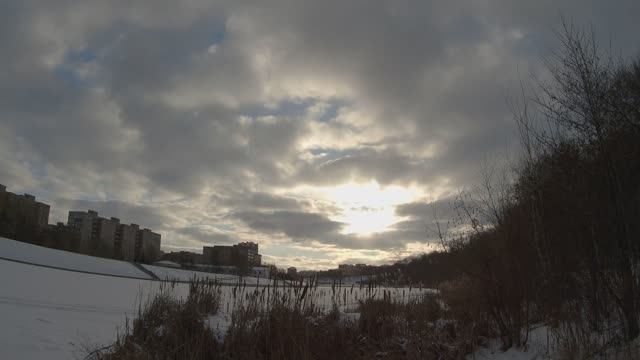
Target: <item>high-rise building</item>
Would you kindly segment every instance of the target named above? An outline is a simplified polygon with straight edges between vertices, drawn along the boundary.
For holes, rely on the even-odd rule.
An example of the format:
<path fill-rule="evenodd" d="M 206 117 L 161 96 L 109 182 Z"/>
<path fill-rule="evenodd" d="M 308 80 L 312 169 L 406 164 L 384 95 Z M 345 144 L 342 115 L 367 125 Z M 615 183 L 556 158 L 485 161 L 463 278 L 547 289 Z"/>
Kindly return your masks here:
<path fill-rule="evenodd" d="M 49 205 L 36 201 L 35 197 L 29 194 L 19 195 L 11 192 L 7 192 L 5 186 L 0 183 L 0 221 L 15 226 L 26 226 L 45 227 L 48 223 L 50 207 Z"/>
<path fill-rule="evenodd" d="M 137 234 L 135 246 L 135 260 L 139 262 L 143 262 L 150 263 L 156 261 L 160 258 L 161 254 L 160 248 L 161 240 L 161 235 L 157 233 L 153 232 L 149 229 L 145 228 L 137 231 Z"/>
<path fill-rule="evenodd" d="M 115 255 L 116 232 L 119 224 L 119 219 L 115 218 L 108 219 L 98 216 L 97 212 L 89 209 L 87 212 L 73 211 L 69 211 L 67 225 L 79 232 L 80 244 L 79 244 L 81 252 L 94 255 L 106 256 L 111 257 Z"/>
<path fill-rule="evenodd" d="M 95 255 L 114 257 L 130 261 L 152 262 L 158 260 L 161 254 L 160 248 L 161 240 L 161 235 L 148 229 L 140 229 L 138 224 L 121 224 L 120 219 L 113 217 L 109 219 L 100 217 L 96 211 L 88 210 L 87 212 L 75 211 L 69 211 L 67 226 L 79 233 L 79 250 L 84 253 Z"/>
<path fill-rule="evenodd" d="M 258 252 L 258 244 L 251 242 L 244 242 L 230 246 L 216 245 L 212 247 L 203 246 L 203 257 L 205 262 L 213 265 L 222 266 L 261 266 L 261 256 Z"/>
<path fill-rule="evenodd" d="M 116 231 L 115 243 L 116 253 L 116 257 L 124 260 L 131 261 L 135 261 L 135 254 L 137 234 L 139 230 L 139 226 L 136 224 L 126 225 L 128 224 L 118 224 Z"/>
<path fill-rule="evenodd" d="M 203 247 L 203 255 L 206 262 L 213 265 L 222 266 L 236 266 L 235 255 L 235 250 L 233 246 L 214 245 L 213 247 Z"/>
<path fill-rule="evenodd" d="M 246 260 L 249 266 L 261 266 L 261 256 L 258 252 L 258 244 L 251 242 L 242 242 L 234 245 L 238 250 L 243 258 L 246 257 Z"/>

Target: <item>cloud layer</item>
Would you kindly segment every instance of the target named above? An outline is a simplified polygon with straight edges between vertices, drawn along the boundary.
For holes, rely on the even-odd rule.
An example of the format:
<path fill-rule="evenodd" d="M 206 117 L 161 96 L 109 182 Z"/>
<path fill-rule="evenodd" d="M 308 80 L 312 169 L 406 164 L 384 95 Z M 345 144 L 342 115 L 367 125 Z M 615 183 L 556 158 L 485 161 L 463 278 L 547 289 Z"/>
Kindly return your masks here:
<path fill-rule="evenodd" d="M 166 1 L 41 1 L 5 0 L 0 13 L 0 179 L 10 190 L 33 192 L 53 205 L 52 221 L 64 221 L 67 210 L 91 208 L 162 231 L 164 249 L 200 249 L 202 245 L 248 240 L 259 241 L 267 259 L 286 265 L 328 267 L 344 261 L 385 262 L 414 251 L 429 249 L 430 208 L 423 208 L 430 199 L 443 202 L 459 188 L 476 183 L 480 162 L 515 149 L 515 133 L 505 98 L 530 74 L 543 74 L 540 60 L 556 46 L 553 29 L 558 29 L 561 15 L 580 26 L 592 26 L 603 40 L 622 56 L 638 55 L 638 2 L 555 1 L 466 1 L 451 3 L 432 1 L 212 1 L 208 0 Z M 350 235 L 345 213 L 363 214 L 387 213 L 396 222 L 382 231 Z M 375 184 L 382 190 L 370 195 L 370 201 L 332 198 L 331 189 L 346 184 Z M 384 197 L 385 187 L 411 188 L 413 198 L 377 204 L 376 197 Z"/>

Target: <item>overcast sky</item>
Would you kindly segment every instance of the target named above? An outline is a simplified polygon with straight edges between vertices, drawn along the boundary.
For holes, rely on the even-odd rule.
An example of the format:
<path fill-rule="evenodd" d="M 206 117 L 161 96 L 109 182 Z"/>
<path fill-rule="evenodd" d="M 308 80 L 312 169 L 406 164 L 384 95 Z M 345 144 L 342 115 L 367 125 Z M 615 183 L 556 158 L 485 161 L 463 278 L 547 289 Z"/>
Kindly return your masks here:
<path fill-rule="evenodd" d="M 622 56 L 638 55 L 640 1 L 425 1 L 263 1 L 167 0 L 53 1 L 4 0 L 0 8 L 0 181 L 12 192 L 31 192 L 52 206 L 50 222 L 66 221 L 67 210 L 97 209 L 102 215 L 140 224 L 162 233 L 163 250 L 201 250 L 203 245 L 258 241 L 267 261 L 304 268 L 325 268 L 348 262 L 383 263 L 433 248 L 427 228 L 432 212 L 428 202 L 437 201 L 445 215 L 449 197 L 459 189 L 476 184 L 482 161 L 517 154 L 516 132 L 506 99 L 532 74 L 544 77 L 542 59 L 558 46 L 554 32 L 559 29 L 561 16 L 581 27 L 594 28 L 605 47 Z"/>

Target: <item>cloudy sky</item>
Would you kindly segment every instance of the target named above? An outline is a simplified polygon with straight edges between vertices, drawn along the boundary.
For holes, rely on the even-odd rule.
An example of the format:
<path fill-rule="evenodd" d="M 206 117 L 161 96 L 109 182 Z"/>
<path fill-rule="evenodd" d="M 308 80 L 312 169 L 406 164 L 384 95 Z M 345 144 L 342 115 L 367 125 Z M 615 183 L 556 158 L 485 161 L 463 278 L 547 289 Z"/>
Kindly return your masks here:
<path fill-rule="evenodd" d="M 304 268 L 326 268 L 347 262 L 383 263 L 433 248 L 427 228 L 432 212 L 428 203 L 436 200 L 444 212 L 452 194 L 477 182 L 481 162 L 517 153 L 515 129 L 506 99 L 532 74 L 544 77 L 542 61 L 558 45 L 553 32 L 559 29 L 561 15 L 580 27 L 593 27 L 602 42 L 622 56 L 638 55 L 640 1 L 625 1 L 403 1 L 266 1 L 168 0 L 54 1 L 4 0 L 0 8 L 0 181 L 11 191 L 32 193 L 53 206 L 50 222 L 65 221 L 68 209 L 96 209 L 103 215 L 138 223 L 162 233 L 164 250 L 201 250 L 203 245 L 258 241 L 267 261 Z"/>

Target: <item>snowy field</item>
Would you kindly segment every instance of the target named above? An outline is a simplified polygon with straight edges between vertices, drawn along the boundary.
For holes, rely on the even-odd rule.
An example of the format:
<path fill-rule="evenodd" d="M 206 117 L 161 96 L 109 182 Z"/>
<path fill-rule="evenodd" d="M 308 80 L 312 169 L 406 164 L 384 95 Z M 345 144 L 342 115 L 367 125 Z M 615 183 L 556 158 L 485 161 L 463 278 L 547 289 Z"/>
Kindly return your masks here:
<path fill-rule="evenodd" d="M 112 343 L 125 326 L 127 320 L 135 317 L 139 304 L 146 301 L 161 290 L 163 282 L 101 275 L 56 269 L 4 260 L 0 261 L 0 359 L 82 359 L 89 349 L 95 349 Z M 149 277 L 129 263 L 60 251 L 0 238 L 0 257 L 21 261 L 96 273 L 144 278 Z M 308 293 L 317 304 L 330 309 L 335 301 L 347 316 L 353 317 L 359 299 L 370 297 L 383 297 L 385 293 L 393 298 L 407 300 L 428 290 L 410 289 L 374 289 L 356 285 L 337 288 L 321 286 Z M 210 325 L 224 334 L 235 304 L 253 294 L 268 292 L 274 293 L 274 288 L 256 287 L 257 279 L 248 278 L 246 285 L 218 287 L 222 298 L 220 313 L 209 320 Z M 188 280 L 195 275 L 212 276 L 235 283 L 236 276 L 205 273 L 159 267 L 148 266 L 159 277 L 178 277 L 182 280 Z M 172 291 L 176 297 L 184 297 L 188 291 L 188 284 L 176 284 Z M 280 283 L 276 293 L 297 291 L 290 287 L 283 288 Z"/>
<path fill-rule="evenodd" d="M 80 358 L 84 347 L 93 347 L 110 343 L 115 339 L 118 328 L 122 328 L 127 317 L 133 317 L 140 300 L 157 291 L 159 282 L 87 274 L 53 269 L 0 260 L 0 320 L 0 359 L 69 359 Z"/>
<path fill-rule="evenodd" d="M 206 272 L 172 268 L 159 266 L 147 265 L 142 265 L 148 270 L 152 272 L 160 279 L 169 281 L 173 280 L 180 281 L 190 281 L 197 278 L 215 281 L 226 284 L 234 285 L 240 281 L 239 277 L 235 275 L 210 273 Z M 268 282 L 268 280 L 251 277 L 245 277 L 241 279 L 242 284 L 253 285 L 258 284 L 258 280 L 262 284 Z"/>
<path fill-rule="evenodd" d="M 96 348 L 112 343 L 118 332 L 122 330 L 127 318 L 133 318 L 140 303 L 159 291 L 162 282 L 112 277 L 60 270 L 0 260 L 0 315 L 0 359 L 81 359 L 87 348 Z M 329 287 L 321 287 L 312 293 L 318 304 L 331 308 L 333 301 L 337 301 L 344 312 L 353 312 L 358 299 L 372 295 L 382 297 L 382 289 L 371 292 L 365 288 L 349 287 L 333 290 Z M 260 292 L 266 288 L 237 286 L 221 286 L 222 304 L 220 312 L 212 325 L 224 333 L 235 302 L 253 292 Z M 187 294 L 188 284 L 177 284 L 173 291 L 178 298 Z M 393 298 L 410 297 L 408 289 L 391 289 Z M 415 296 L 418 290 L 413 289 L 410 295 Z M 294 290 L 279 288 L 278 292 Z"/>
<path fill-rule="evenodd" d="M 0 260 L 0 318 L 2 322 L 0 328 L 0 359 L 82 359 L 88 349 L 94 349 L 112 343 L 125 324 L 127 318 L 132 319 L 135 315 L 140 301 L 145 301 L 160 290 L 161 282 L 95 275 L 59 270 Z M 329 308 L 334 300 L 340 303 L 345 317 L 357 319 L 356 306 L 357 299 L 372 295 L 382 297 L 383 288 L 372 293 L 365 288 L 349 287 L 333 290 L 329 287 L 320 287 L 313 293 L 316 300 Z M 211 327 L 218 330 L 220 338 L 224 338 L 224 333 L 229 323 L 234 302 L 245 297 L 247 293 L 265 290 L 254 287 L 236 287 L 226 286 L 220 288 L 223 296 L 223 305 L 219 314 L 208 319 Z M 537 350 L 542 350 L 544 336 L 538 331 L 536 345 L 527 352 L 513 349 L 504 353 L 499 351 L 497 341 L 488 349 L 481 349 L 467 359 L 544 359 Z M 393 298 L 416 296 L 419 290 L 389 289 Z M 173 291 L 178 297 L 186 295 L 188 284 L 177 284 Z M 281 289 L 277 291 L 292 291 Z"/>
<path fill-rule="evenodd" d="M 0 359 L 82 359 L 89 349 L 95 349 L 113 343 L 118 333 L 122 333 L 127 320 L 135 317 L 139 304 L 147 301 L 167 285 L 157 281 L 108 276 L 61 270 L 4 260 L 0 260 Z M 97 273 L 144 278 L 149 276 L 126 262 L 99 258 L 50 249 L 0 238 L 0 256 L 16 260 Z M 407 301 L 431 291 L 427 289 L 405 288 L 371 288 L 350 283 L 341 287 L 320 286 L 308 293 L 314 303 L 329 310 L 337 303 L 345 319 L 358 319 L 357 306 L 359 300 L 388 296 L 400 301 Z M 219 313 L 207 319 L 208 325 L 215 329 L 221 341 L 230 322 L 231 314 L 236 304 L 252 296 L 267 292 L 274 293 L 274 288 L 256 287 L 257 279 L 248 278 L 244 286 L 220 286 L 221 306 Z M 529 351 L 514 349 L 501 353 L 498 340 L 491 341 L 490 347 L 479 349 L 466 359 L 518 360 L 543 359 L 549 348 L 546 328 L 542 327 L 531 333 Z M 237 277 L 233 276 L 151 266 L 145 266 L 159 277 L 185 281 L 198 277 L 214 278 L 221 282 L 235 283 Z M 188 284 L 176 284 L 171 290 L 178 299 L 188 293 Z M 295 293 L 296 289 L 280 286 L 276 293 L 288 292 Z"/>
<path fill-rule="evenodd" d="M 0 237 L 0 257 L 21 261 L 49 266 L 59 267 L 72 270 L 120 276 L 134 277 L 146 279 L 150 279 L 149 275 L 138 269 L 129 262 L 117 260 L 94 257 L 70 252 L 43 247 Z"/>

